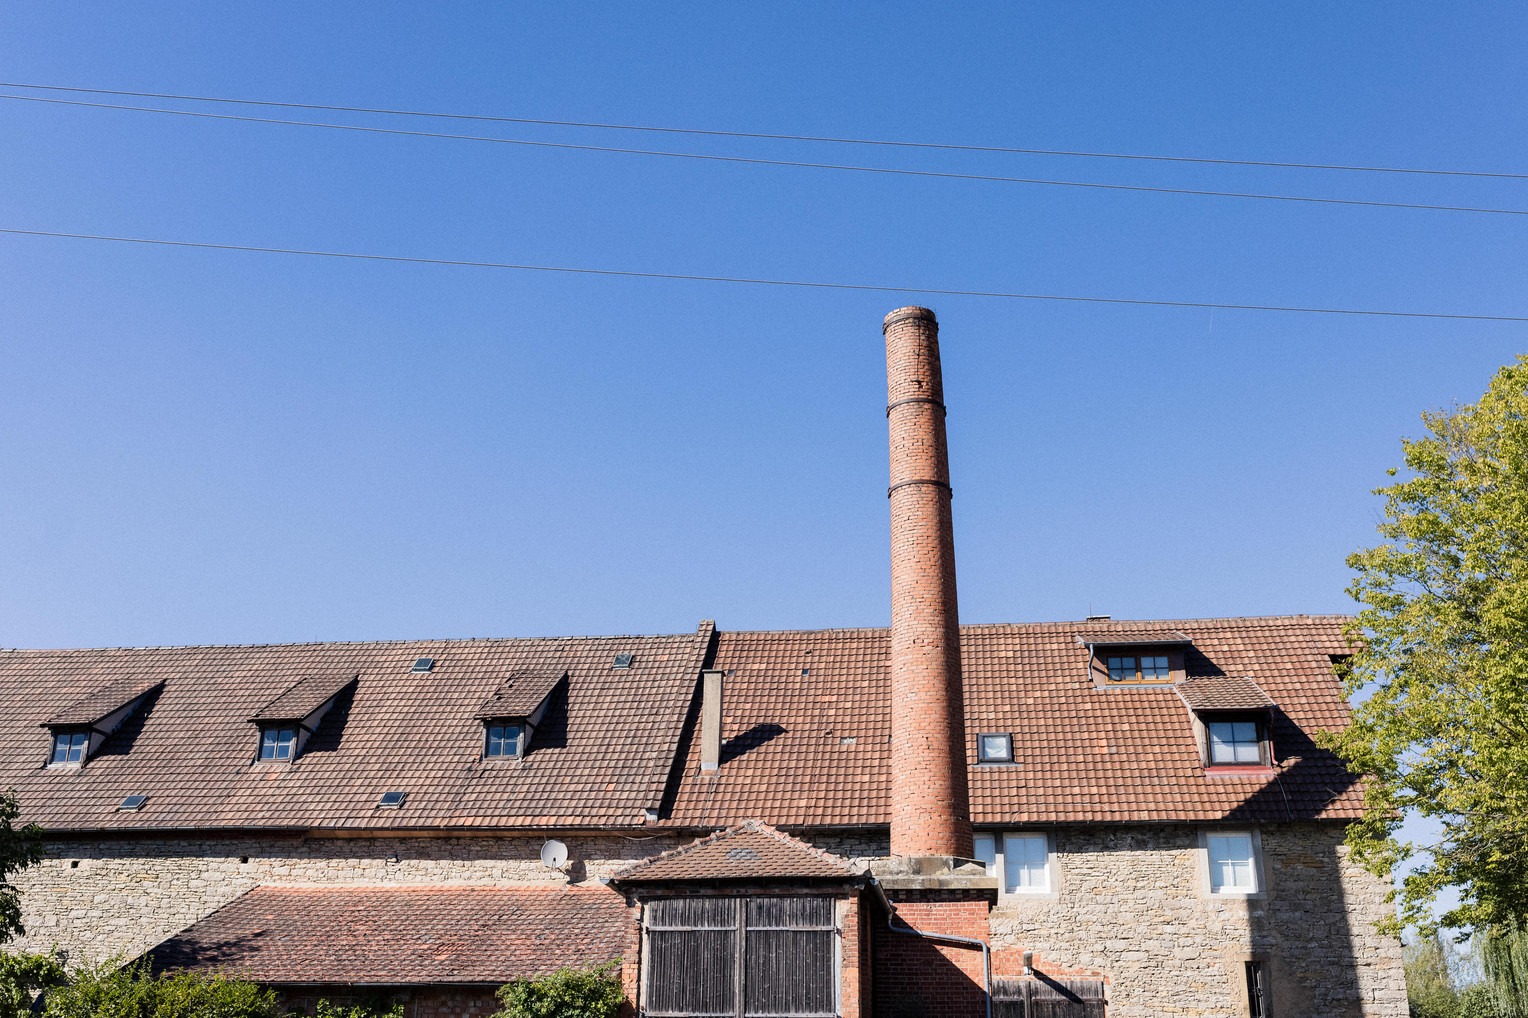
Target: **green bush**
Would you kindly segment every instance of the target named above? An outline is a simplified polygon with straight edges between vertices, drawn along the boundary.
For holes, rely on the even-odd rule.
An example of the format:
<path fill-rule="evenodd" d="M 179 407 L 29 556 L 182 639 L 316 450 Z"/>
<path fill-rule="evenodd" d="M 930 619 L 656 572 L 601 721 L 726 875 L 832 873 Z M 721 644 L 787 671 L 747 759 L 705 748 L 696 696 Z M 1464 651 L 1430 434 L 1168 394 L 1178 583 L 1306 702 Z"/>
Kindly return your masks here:
<path fill-rule="evenodd" d="M 585 970 L 566 968 L 545 976 L 515 981 L 501 988 L 497 993 L 503 1008 L 494 1018 L 617 1018 L 624 997 L 620 981 L 613 973 L 621 964 L 616 960 L 595 968 Z"/>
<path fill-rule="evenodd" d="M 29 1013 L 31 1002 L 38 991 L 62 985 L 68 980 L 61 964 L 54 957 L 38 954 L 0 954 L 0 1018 L 19 1018 Z"/>
<path fill-rule="evenodd" d="M 124 966 L 115 960 L 71 973 L 68 984 L 49 991 L 43 1018 L 281 1018 L 274 993 L 246 980 L 195 973 L 178 973 L 157 978 L 149 972 L 146 961 Z"/>
<path fill-rule="evenodd" d="M 353 1004 L 346 1006 L 335 1005 L 326 1000 L 320 1000 L 316 1007 L 314 1018 L 403 1018 L 404 1014 L 403 1004 L 394 1002 L 389 1006 L 380 1003 L 374 1007 Z"/>

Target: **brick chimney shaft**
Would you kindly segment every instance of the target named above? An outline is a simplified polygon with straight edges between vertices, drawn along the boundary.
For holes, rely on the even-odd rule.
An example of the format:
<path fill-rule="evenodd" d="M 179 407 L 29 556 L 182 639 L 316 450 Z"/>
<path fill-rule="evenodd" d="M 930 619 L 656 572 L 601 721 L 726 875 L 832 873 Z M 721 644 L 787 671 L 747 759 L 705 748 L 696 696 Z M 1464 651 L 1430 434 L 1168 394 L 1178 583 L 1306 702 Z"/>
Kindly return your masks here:
<path fill-rule="evenodd" d="M 891 666 L 892 712 L 892 782 L 891 851 L 894 856 L 973 856 L 968 796 L 960 646 L 945 420 L 936 320 L 932 310 L 903 306 L 887 315 L 883 324 L 887 352 L 892 586 Z"/>

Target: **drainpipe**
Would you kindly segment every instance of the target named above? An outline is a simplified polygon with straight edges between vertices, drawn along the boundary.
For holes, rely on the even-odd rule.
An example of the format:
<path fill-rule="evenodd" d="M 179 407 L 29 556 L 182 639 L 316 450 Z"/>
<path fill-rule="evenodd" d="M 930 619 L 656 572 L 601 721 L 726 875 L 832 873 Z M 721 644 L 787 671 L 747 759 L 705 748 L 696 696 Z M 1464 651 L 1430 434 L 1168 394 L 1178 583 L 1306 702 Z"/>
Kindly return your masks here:
<path fill-rule="evenodd" d="M 913 935 L 921 938 L 978 947 L 983 951 L 983 987 L 986 1009 L 986 1018 L 992 1018 L 990 946 L 987 942 L 979 939 L 940 933 L 925 932 L 906 925 L 900 925 L 895 921 L 896 911 L 878 880 L 871 876 L 870 883 L 888 914 L 888 929 L 894 932 Z"/>

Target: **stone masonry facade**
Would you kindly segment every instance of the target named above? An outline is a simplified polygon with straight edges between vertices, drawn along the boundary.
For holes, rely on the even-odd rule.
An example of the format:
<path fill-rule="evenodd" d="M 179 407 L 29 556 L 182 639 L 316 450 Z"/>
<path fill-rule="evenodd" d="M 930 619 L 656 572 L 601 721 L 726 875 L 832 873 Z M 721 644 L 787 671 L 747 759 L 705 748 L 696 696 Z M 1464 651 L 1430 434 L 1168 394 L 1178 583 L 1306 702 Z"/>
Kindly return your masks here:
<path fill-rule="evenodd" d="M 1054 828 L 1054 892 L 1043 896 L 1002 895 L 987 918 L 995 976 L 1020 976 L 1022 951 L 1032 951 L 1039 972 L 1059 977 L 1092 976 L 1106 979 L 1110 1017 L 1246 1015 L 1244 962 L 1259 959 L 1269 970 L 1274 1011 L 1281 1018 L 1404 1018 L 1406 1002 L 1399 943 L 1373 927 L 1386 912 L 1385 883 L 1348 861 L 1340 825 L 1303 823 L 1259 827 L 1264 892 L 1251 898 L 1216 898 L 1207 894 L 1199 827 Z M 511 884 L 588 882 L 687 840 L 663 833 L 652 838 L 564 837 L 571 857 L 566 874 L 547 869 L 538 860 L 543 836 L 290 838 L 52 839 L 45 861 L 19 874 L 28 935 L 9 946 L 11 950 L 65 949 L 78 962 L 144 951 L 258 885 Z M 888 854 L 885 834 L 859 832 L 809 837 L 819 847 L 864 861 Z"/>
<path fill-rule="evenodd" d="M 46 860 L 18 874 L 27 935 L 7 945 L 12 951 L 68 950 L 71 961 L 87 962 L 118 955 L 133 957 L 194 923 L 258 885 L 318 885 L 561 884 L 591 881 L 681 842 L 671 834 L 648 837 L 562 837 L 570 852 L 566 873 L 545 868 L 539 854 L 546 836 L 400 837 L 353 838 L 260 836 L 244 838 L 193 836 L 163 839 L 86 838 L 49 840 Z"/>

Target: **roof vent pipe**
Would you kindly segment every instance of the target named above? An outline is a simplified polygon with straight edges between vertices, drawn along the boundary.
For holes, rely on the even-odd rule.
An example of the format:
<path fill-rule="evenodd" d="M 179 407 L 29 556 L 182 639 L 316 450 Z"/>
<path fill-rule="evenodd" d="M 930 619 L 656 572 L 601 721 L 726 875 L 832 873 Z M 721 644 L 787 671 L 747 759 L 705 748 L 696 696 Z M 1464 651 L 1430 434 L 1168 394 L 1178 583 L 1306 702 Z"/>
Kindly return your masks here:
<path fill-rule="evenodd" d="M 723 685 L 724 672 L 719 670 L 707 670 L 702 672 L 701 743 L 701 769 L 703 773 L 714 773 L 718 769 L 721 743 Z"/>

